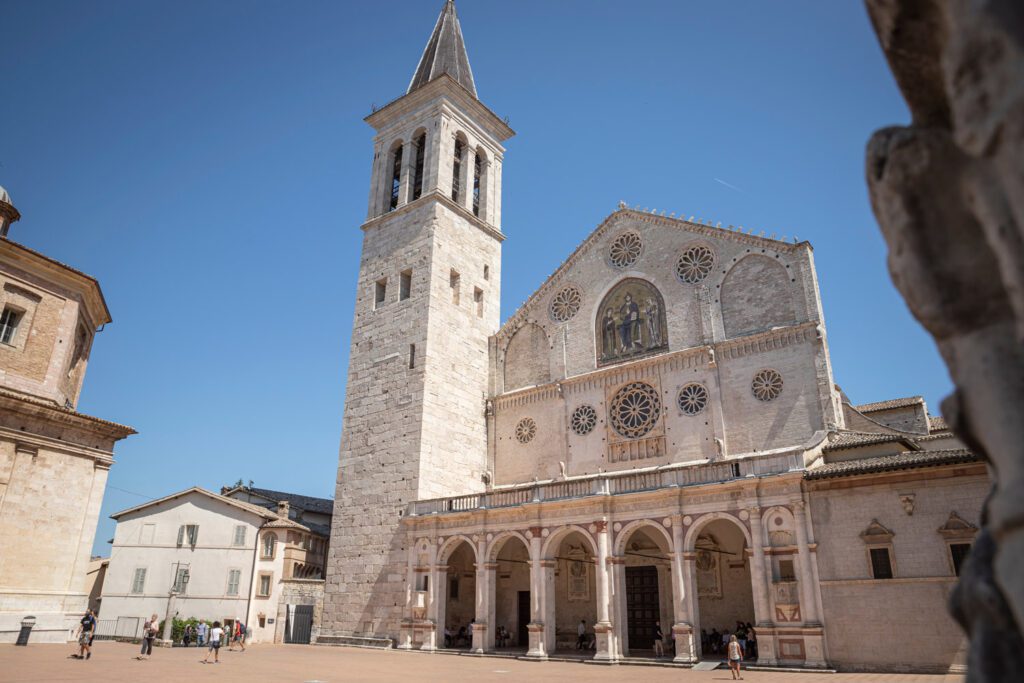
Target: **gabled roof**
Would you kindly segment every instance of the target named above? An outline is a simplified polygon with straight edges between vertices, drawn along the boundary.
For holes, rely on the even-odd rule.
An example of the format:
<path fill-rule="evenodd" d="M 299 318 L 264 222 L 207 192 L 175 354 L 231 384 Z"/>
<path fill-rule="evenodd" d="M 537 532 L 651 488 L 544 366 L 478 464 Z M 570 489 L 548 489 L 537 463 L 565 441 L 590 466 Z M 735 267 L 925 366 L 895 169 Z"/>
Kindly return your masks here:
<path fill-rule="evenodd" d="M 124 515 L 192 494 L 198 494 L 206 496 L 212 499 L 235 507 L 269 520 L 278 519 L 278 515 L 260 506 L 247 503 L 211 492 L 197 486 L 124 510 L 111 514 L 111 518 L 116 520 Z"/>
<path fill-rule="evenodd" d="M 619 220 L 625 217 L 659 226 L 683 230 L 694 234 L 716 239 L 723 239 L 761 248 L 768 248 L 782 252 L 792 252 L 802 248 L 810 248 L 809 242 L 790 242 L 757 236 L 732 229 L 733 225 L 726 228 L 693 221 L 692 215 L 689 220 L 679 217 L 659 215 L 654 211 L 626 207 L 625 203 L 620 203 L 619 208 L 603 220 L 579 245 L 563 262 L 519 307 L 505 322 L 497 332 L 498 336 L 518 328 L 522 318 L 532 303 L 546 295 L 566 272 L 588 251 L 591 245 L 616 226 Z"/>
<path fill-rule="evenodd" d="M 238 486 L 222 489 L 222 495 L 228 496 L 237 491 L 243 491 L 265 499 L 274 506 L 280 501 L 287 501 L 292 507 L 307 511 L 330 515 L 333 514 L 334 503 L 332 499 L 321 498 L 254 487 Z"/>
<path fill-rule="evenodd" d="M 453 0 L 447 0 L 442 10 L 407 90 L 408 94 L 443 74 L 448 74 L 476 98 L 477 93 L 460 25 Z"/>
<path fill-rule="evenodd" d="M 851 431 L 831 432 L 828 437 L 828 443 L 823 450 L 827 452 L 887 443 L 901 443 L 911 450 L 921 450 L 910 437 L 898 434 Z"/>

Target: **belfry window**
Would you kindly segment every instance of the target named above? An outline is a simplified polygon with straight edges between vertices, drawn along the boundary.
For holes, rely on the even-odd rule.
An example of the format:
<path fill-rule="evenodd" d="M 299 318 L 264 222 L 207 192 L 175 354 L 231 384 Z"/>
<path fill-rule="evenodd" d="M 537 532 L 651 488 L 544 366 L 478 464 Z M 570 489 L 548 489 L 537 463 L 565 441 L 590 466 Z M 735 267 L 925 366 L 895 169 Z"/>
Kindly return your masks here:
<path fill-rule="evenodd" d="M 389 210 L 394 210 L 398 205 L 401 176 L 403 149 L 400 144 L 395 147 L 392 158 L 391 184 Z"/>
<path fill-rule="evenodd" d="M 417 200 L 422 194 L 424 171 L 426 134 L 422 132 L 414 141 L 414 176 L 411 200 Z"/>
<path fill-rule="evenodd" d="M 472 206 L 474 215 L 479 216 L 480 210 L 481 177 L 482 171 L 482 162 L 481 155 L 477 154 L 474 161 L 473 176 L 473 193 Z"/>
<path fill-rule="evenodd" d="M 459 203 L 461 194 L 461 181 L 462 159 L 464 152 L 464 144 L 461 139 L 456 139 L 454 150 L 453 167 L 452 190 L 451 198 L 454 202 Z"/>

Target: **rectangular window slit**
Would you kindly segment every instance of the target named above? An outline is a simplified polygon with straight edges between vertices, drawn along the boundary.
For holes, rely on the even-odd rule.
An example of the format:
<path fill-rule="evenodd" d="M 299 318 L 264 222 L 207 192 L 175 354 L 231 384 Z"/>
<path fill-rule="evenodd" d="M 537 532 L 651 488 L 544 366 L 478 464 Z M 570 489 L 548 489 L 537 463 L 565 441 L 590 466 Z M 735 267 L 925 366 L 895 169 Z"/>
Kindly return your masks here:
<path fill-rule="evenodd" d="M 484 300 L 483 291 L 479 288 L 474 288 L 474 301 L 476 306 L 476 310 L 477 316 L 482 318 L 484 311 Z"/>
<path fill-rule="evenodd" d="M 400 275 L 400 289 L 399 300 L 405 300 L 409 298 L 411 290 L 412 269 L 403 271 Z"/>
<path fill-rule="evenodd" d="M 451 270 L 450 275 L 450 286 L 452 293 L 452 303 L 459 306 L 460 300 L 459 292 L 460 288 L 460 275 L 456 270 Z"/>
<path fill-rule="evenodd" d="M 386 296 L 387 278 L 383 278 L 375 282 L 375 290 L 374 309 L 380 308 L 385 302 Z"/>
<path fill-rule="evenodd" d="M 416 349 L 415 344 L 409 344 L 409 354 L 408 365 L 409 369 L 415 368 L 415 355 Z"/>

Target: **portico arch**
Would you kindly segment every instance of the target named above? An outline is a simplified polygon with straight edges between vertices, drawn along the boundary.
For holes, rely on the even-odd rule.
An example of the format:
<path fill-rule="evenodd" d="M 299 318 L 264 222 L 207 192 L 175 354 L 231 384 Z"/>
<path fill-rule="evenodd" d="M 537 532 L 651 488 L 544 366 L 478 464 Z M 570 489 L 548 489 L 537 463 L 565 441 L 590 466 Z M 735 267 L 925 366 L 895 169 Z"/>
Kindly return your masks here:
<path fill-rule="evenodd" d="M 486 569 L 488 597 L 486 603 L 488 607 L 486 649 L 505 649 L 525 650 L 528 646 L 528 625 L 531 620 L 530 606 L 531 592 L 531 558 L 528 540 L 520 532 L 510 531 L 498 535 L 490 542 L 486 555 L 487 560 Z M 500 643 L 496 637 L 499 627 L 508 634 Z"/>
<path fill-rule="evenodd" d="M 708 513 L 698 519 L 687 532 L 685 542 L 689 583 L 694 599 L 694 630 L 701 636 L 694 640 L 702 657 L 716 657 L 723 651 L 722 638 L 726 631 L 735 633 L 738 623 L 755 623 L 755 610 L 750 557 L 747 552 L 751 545 L 751 535 L 743 521 L 728 513 Z"/>
<path fill-rule="evenodd" d="M 614 599 L 614 621 L 621 644 L 622 654 L 631 656 L 654 655 L 656 634 L 660 628 L 662 635 L 661 643 L 665 646 L 673 625 L 674 591 L 672 583 L 672 539 L 662 524 L 648 519 L 632 521 L 622 528 L 615 538 L 613 563 Z M 667 641 L 668 650 L 671 646 L 671 640 Z"/>
<path fill-rule="evenodd" d="M 595 625 L 597 621 L 597 567 L 598 545 L 589 531 L 579 526 L 571 525 L 557 529 L 551 534 L 543 545 L 541 554 L 544 573 L 543 623 L 545 624 L 544 636 L 547 653 L 554 653 L 559 649 L 576 651 L 578 626 L 582 620 L 585 624 L 585 630 L 589 643 L 596 643 Z"/>
<path fill-rule="evenodd" d="M 439 597 L 436 620 L 438 647 L 470 647 L 472 635 L 470 623 L 475 619 L 476 574 L 475 569 L 477 560 L 475 547 L 471 540 L 464 536 L 455 536 L 445 541 L 439 549 L 436 571 L 436 589 Z M 449 637 L 445 637 L 447 630 Z"/>

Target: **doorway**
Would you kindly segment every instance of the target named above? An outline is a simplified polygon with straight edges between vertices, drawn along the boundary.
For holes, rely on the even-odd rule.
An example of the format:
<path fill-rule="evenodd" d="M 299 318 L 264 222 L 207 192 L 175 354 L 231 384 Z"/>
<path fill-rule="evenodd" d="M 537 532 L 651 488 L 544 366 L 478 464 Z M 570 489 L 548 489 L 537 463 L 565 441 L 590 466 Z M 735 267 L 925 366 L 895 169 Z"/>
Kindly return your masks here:
<path fill-rule="evenodd" d="M 626 597 L 628 617 L 628 641 L 631 649 L 653 649 L 656 633 L 657 623 L 660 619 L 660 603 L 658 585 L 658 569 L 654 566 L 626 567 Z"/>
<path fill-rule="evenodd" d="M 517 643 L 520 647 L 528 645 L 529 641 L 527 625 L 530 623 L 531 619 L 530 591 L 518 591 L 517 624 Z"/>

